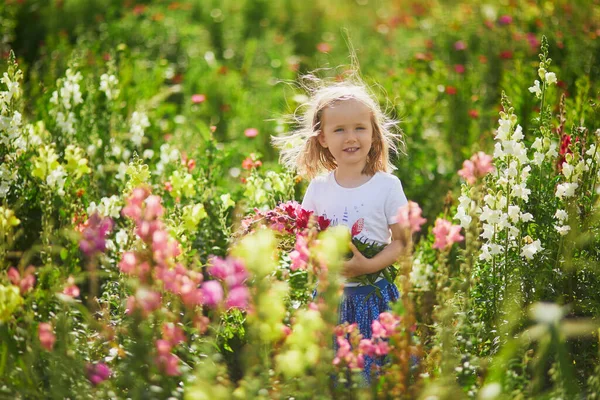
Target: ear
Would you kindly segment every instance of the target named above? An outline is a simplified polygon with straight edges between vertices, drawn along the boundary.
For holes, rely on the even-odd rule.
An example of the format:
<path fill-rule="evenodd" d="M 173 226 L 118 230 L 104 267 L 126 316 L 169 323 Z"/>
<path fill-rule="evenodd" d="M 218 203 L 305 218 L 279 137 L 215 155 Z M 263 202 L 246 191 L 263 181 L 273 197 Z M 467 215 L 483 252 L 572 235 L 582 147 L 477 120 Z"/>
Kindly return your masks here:
<path fill-rule="evenodd" d="M 328 147 L 326 141 L 325 136 L 322 131 L 319 131 L 317 138 L 322 147 L 326 148 Z"/>

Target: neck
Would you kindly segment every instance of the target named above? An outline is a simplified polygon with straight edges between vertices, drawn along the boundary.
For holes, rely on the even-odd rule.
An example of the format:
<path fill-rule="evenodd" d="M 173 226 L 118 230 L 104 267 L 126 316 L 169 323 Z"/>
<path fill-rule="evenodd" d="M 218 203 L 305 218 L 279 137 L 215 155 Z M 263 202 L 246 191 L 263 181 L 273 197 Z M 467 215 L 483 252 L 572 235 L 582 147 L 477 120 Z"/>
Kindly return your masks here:
<path fill-rule="evenodd" d="M 359 186 L 369 180 L 371 177 L 362 173 L 366 164 L 367 163 L 360 163 L 358 164 L 348 165 L 344 165 L 338 166 L 334 173 L 337 182 L 342 186 L 351 187 L 355 186 Z"/>

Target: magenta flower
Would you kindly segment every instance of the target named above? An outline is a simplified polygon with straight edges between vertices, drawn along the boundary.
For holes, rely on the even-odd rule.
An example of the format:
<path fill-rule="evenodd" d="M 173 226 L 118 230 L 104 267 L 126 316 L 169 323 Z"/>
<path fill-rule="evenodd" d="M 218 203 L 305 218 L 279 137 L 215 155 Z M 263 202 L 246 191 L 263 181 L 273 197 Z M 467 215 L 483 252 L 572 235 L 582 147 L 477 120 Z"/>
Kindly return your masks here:
<path fill-rule="evenodd" d="M 228 287 L 234 287 L 242 284 L 248 277 L 248 272 L 245 266 L 241 260 L 230 257 L 224 260 L 218 257 L 212 257 L 210 263 L 211 265 L 208 269 L 209 274 L 225 282 Z"/>
<path fill-rule="evenodd" d="M 473 185 L 477 179 L 483 177 L 494 170 L 493 161 L 492 157 L 480 151 L 472 156 L 470 160 L 465 160 L 463 163 L 463 168 L 458 171 L 458 175 L 464 178 L 469 184 Z"/>
<path fill-rule="evenodd" d="M 467 49 L 467 45 L 464 41 L 460 40 L 456 42 L 455 42 L 454 46 L 455 50 L 460 51 L 466 50 Z"/>
<path fill-rule="evenodd" d="M 13 285 L 18 286 L 22 295 L 26 293 L 34 287 L 36 279 L 34 274 L 35 270 L 35 267 L 31 265 L 25 271 L 22 279 L 19 272 L 15 267 L 10 267 L 7 273 L 9 279 Z"/>
<path fill-rule="evenodd" d="M 220 283 L 216 281 L 212 280 L 213 281 L 207 281 L 202 284 L 202 290 L 203 300 L 204 304 L 210 307 L 216 307 L 222 302 L 224 295 L 223 289 Z"/>
<path fill-rule="evenodd" d="M 176 376 L 180 374 L 178 367 L 179 359 L 170 352 L 172 347 L 168 340 L 160 339 L 155 342 L 156 343 L 157 355 L 155 361 L 158 367 L 169 376 Z"/>
<path fill-rule="evenodd" d="M 162 329 L 163 339 L 170 343 L 170 345 L 174 347 L 181 343 L 185 342 L 185 335 L 182 329 L 178 326 L 171 322 L 163 324 Z"/>
<path fill-rule="evenodd" d="M 88 257 L 91 257 L 96 254 L 104 252 L 106 249 L 106 243 L 105 236 L 113 229 L 113 220 L 109 217 L 102 218 L 96 212 L 88 218 L 88 226 L 82 231 L 82 238 L 79 243 L 81 251 Z"/>
<path fill-rule="evenodd" d="M 459 74 L 464 74 L 466 69 L 465 70 L 465 66 L 461 64 L 457 64 L 455 65 L 454 66 L 455 72 Z"/>
<path fill-rule="evenodd" d="M 249 296 L 249 292 L 247 287 L 243 286 L 238 286 L 231 289 L 229 293 L 227 298 L 226 303 L 227 308 L 233 308 L 246 309 L 248 306 Z"/>
<path fill-rule="evenodd" d="M 139 309 L 144 317 L 148 316 L 152 312 L 160 308 L 162 304 L 162 298 L 160 293 L 151 290 L 144 287 L 140 287 L 136 292 L 135 296 L 130 296 L 127 301 L 126 310 L 126 314 L 131 314 L 137 309 Z"/>
<path fill-rule="evenodd" d="M 422 211 L 418 204 L 410 200 L 407 204 L 399 208 L 396 217 L 396 221 L 402 228 L 406 229 L 410 229 L 411 233 L 417 232 L 421 230 L 421 227 L 427 220 L 421 217 Z"/>
<path fill-rule="evenodd" d="M 86 369 L 86 374 L 89 380 L 93 386 L 96 386 L 110 377 L 111 371 L 107 365 L 103 363 L 97 363 L 95 364 L 87 364 Z"/>
<path fill-rule="evenodd" d="M 44 348 L 48 351 L 52 351 L 53 347 L 55 343 L 56 339 L 55 334 L 54 336 L 52 325 L 49 323 L 40 323 L 38 326 L 38 337 L 41 344 L 43 348 Z"/>
<path fill-rule="evenodd" d="M 435 241 L 432 247 L 435 249 L 444 250 L 448 248 L 453 244 L 457 242 L 461 241 L 465 238 L 460 234 L 461 227 L 458 225 L 454 225 L 449 221 L 439 218 L 438 218 L 432 231 L 435 236 Z"/>
<path fill-rule="evenodd" d="M 513 20 L 512 16 L 508 15 L 503 15 L 499 17 L 498 22 L 501 25 L 510 25 L 513 21 Z"/>

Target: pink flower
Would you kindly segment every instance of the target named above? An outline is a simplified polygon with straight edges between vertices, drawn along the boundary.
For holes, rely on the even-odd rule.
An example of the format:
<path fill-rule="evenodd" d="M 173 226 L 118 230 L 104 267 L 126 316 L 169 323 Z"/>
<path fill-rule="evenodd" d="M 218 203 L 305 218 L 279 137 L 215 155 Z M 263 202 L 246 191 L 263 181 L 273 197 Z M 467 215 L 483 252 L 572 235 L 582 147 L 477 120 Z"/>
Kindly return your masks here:
<path fill-rule="evenodd" d="M 435 249 L 444 250 L 449 247 L 454 243 L 461 241 L 465 238 L 460 235 L 461 226 L 457 225 L 454 225 L 449 221 L 439 218 L 438 218 L 432 231 L 435 236 L 435 241 L 432 247 Z"/>
<path fill-rule="evenodd" d="M 454 65 L 455 72 L 459 74 L 464 74 L 465 70 L 465 66 L 461 64 L 458 64 Z"/>
<path fill-rule="evenodd" d="M 81 251 L 87 256 L 90 257 L 98 253 L 104 252 L 106 249 L 106 243 L 105 236 L 113 229 L 113 221 L 110 217 L 101 218 L 98 213 L 95 213 L 88 219 L 87 226 L 82 233 L 82 238 L 79 243 Z"/>
<path fill-rule="evenodd" d="M 146 201 L 146 206 L 144 218 L 147 220 L 151 220 L 156 219 L 162 217 L 164 213 L 164 209 L 161 204 L 162 200 L 159 196 L 151 195 L 146 198 L 145 203 Z"/>
<path fill-rule="evenodd" d="M 231 289 L 229 293 L 227 298 L 226 303 L 227 308 L 234 308 L 245 309 L 248 307 L 249 293 L 248 289 L 244 286 L 238 286 Z"/>
<path fill-rule="evenodd" d="M 382 326 L 385 331 L 387 338 L 393 334 L 400 322 L 400 317 L 394 315 L 388 312 L 385 312 L 380 314 L 378 319 Z"/>
<path fill-rule="evenodd" d="M 8 270 L 7 274 L 9 279 L 13 285 L 18 286 L 21 294 L 24 294 L 33 288 L 36 279 L 34 274 L 35 270 L 35 267 L 31 265 L 25 271 L 22 280 L 19 272 L 16 268 L 12 267 Z"/>
<path fill-rule="evenodd" d="M 121 260 L 119 264 L 119 267 L 122 272 L 128 274 L 133 274 L 135 271 L 137 265 L 137 261 L 136 257 L 135 252 L 125 252 L 122 256 Z"/>
<path fill-rule="evenodd" d="M 86 368 L 87 376 L 93 386 L 97 386 L 100 383 L 108 379 L 111 375 L 111 371 L 107 365 L 103 363 L 98 363 L 94 364 L 87 364 Z"/>
<path fill-rule="evenodd" d="M 477 179 L 483 177 L 494 170 L 494 167 L 492 163 L 492 157 L 481 151 L 472 156 L 470 160 L 465 160 L 463 163 L 463 168 L 458 171 L 458 175 L 464 178 L 469 184 L 473 185 Z"/>
<path fill-rule="evenodd" d="M 185 342 L 185 335 L 182 329 L 178 326 L 173 323 L 165 323 L 162 327 L 163 339 L 170 343 L 170 345 L 174 347 L 181 343 Z"/>
<path fill-rule="evenodd" d="M 150 313 L 160 308 L 162 304 L 162 298 L 160 293 L 151 290 L 144 287 L 140 287 L 136 292 L 135 296 L 130 296 L 127 301 L 126 313 L 131 314 L 137 309 L 141 309 L 142 315 L 146 316 Z"/>
<path fill-rule="evenodd" d="M 56 338 L 53 332 L 52 327 L 50 323 L 40 323 L 38 326 L 38 334 L 39 340 L 42 346 L 48 351 L 52 351 Z"/>
<path fill-rule="evenodd" d="M 67 280 L 68 287 L 67 285 L 63 290 L 63 294 L 64 294 L 73 298 L 77 297 L 80 295 L 80 291 L 78 287 L 74 283 L 74 279 L 71 275 Z"/>
<path fill-rule="evenodd" d="M 223 289 L 220 283 L 213 280 L 204 282 L 202 286 L 202 292 L 204 304 L 210 307 L 216 307 L 222 302 L 224 295 Z"/>
<path fill-rule="evenodd" d="M 258 131 L 256 128 L 248 128 L 244 131 L 244 135 L 249 138 L 253 138 L 257 136 L 259 132 Z"/>
<path fill-rule="evenodd" d="M 464 41 L 460 40 L 456 42 L 455 42 L 454 46 L 455 50 L 460 51 L 466 50 L 467 49 L 467 45 Z"/>
<path fill-rule="evenodd" d="M 308 262 L 310 254 L 307 245 L 307 241 L 305 237 L 301 235 L 297 235 L 295 250 L 290 253 L 290 258 L 292 262 L 290 268 L 293 271 L 300 269 L 305 270 Z"/>
<path fill-rule="evenodd" d="M 359 352 L 366 355 L 371 357 L 375 355 L 375 347 L 371 339 L 361 339 L 359 343 Z"/>
<path fill-rule="evenodd" d="M 178 363 L 179 359 L 174 355 L 170 353 L 172 347 L 168 340 L 160 339 L 155 342 L 156 343 L 157 355 L 155 361 L 159 368 L 169 376 L 175 376 L 179 375 Z"/>
<path fill-rule="evenodd" d="M 326 53 L 330 52 L 332 48 L 331 45 L 325 42 L 320 42 L 322 43 L 317 44 L 317 50 L 322 53 Z"/>
<path fill-rule="evenodd" d="M 417 232 L 421 230 L 421 227 L 427 220 L 421 217 L 422 211 L 417 203 L 410 201 L 407 204 L 399 208 L 397 214 L 396 218 L 397 222 L 402 228 L 406 229 L 410 229 L 411 233 Z"/>
<path fill-rule="evenodd" d="M 503 15 L 499 17 L 498 22 L 501 25 L 508 25 L 512 23 L 513 19 L 510 15 Z"/>
<path fill-rule="evenodd" d="M 211 266 L 208 269 L 209 274 L 225 282 L 228 287 L 232 287 L 240 285 L 248 278 L 248 272 L 242 261 L 231 257 L 229 257 L 225 260 L 218 257 L 212 257 L 210 261 Z"/>
<path fill-rule="evenodd" d="M 206 96 L 203 94 L 195 94 L 191 96 L 191 99 L 192 103 L 197 104 L 203 103 L 206 100 Z"/>

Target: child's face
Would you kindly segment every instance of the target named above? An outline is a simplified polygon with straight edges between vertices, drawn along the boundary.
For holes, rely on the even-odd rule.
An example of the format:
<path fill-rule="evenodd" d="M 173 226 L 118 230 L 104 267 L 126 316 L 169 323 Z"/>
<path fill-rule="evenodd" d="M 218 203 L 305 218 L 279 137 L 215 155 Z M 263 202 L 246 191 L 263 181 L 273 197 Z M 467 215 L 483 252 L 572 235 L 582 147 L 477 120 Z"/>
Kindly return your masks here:
<path fill-rule="evenodd" d="M 318 137 L 319 142 L 323 147 L 328 148 L 339 167 L 354 166 L 362 165 L 361 170 L 366 164 L 367 160 L 367 156 L 371 148 L 373 134 L 373 130 L 371 120 L 371 112 L 368 107 L 359 101 L 352 99 L 339 101 L 330 106 L 326 107 L 323 111 L 321 122 L 321 132 Z"/>

